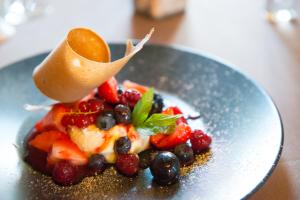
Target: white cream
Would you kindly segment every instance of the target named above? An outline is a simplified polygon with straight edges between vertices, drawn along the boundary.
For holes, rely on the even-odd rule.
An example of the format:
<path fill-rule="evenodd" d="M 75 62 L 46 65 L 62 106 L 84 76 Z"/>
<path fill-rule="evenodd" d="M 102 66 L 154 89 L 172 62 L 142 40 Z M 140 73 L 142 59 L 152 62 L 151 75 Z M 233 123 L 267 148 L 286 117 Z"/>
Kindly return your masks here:
<path fill-rule="evenodd" d="M 103 155 L 106 159 L 108 163 L 116 163 L 116 154 L 114 149 L 114 145 L 117 139 L 123 136 L 128 135 L 131 141 L 131 148 L 129 152 L 137 154 L 144 150 L 148 149 L 150 146 L 150 136 L 142 136 L 137 133 L 136 137 L 130 137 L 125 126 L 115 126 L 107 131 L 103 131 L 99 129 L 94 125 L 90 125 L 89 127 L 82 129 L 75 127 L 70 128 L 69 133 L 71 140 L 83 151 L 89 155 L 97 153 Z"/>

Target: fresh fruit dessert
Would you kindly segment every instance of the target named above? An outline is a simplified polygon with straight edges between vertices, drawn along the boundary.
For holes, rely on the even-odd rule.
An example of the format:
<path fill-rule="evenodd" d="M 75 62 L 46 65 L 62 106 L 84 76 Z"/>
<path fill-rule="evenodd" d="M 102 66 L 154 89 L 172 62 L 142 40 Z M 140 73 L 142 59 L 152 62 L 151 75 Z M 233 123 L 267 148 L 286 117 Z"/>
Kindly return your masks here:
<path fill-rule="evenodd" d="M 27 142 L 27 151 L 25 159 L 33 168 L 47 175 L 51 176 L 56 183 L 62 185 L 70 185 L 78 183 L 85 177 L 99 175 L 109 166 L 113 166 L 122 175 L 131 177 L 137 175 L 139 171 L 149 167 L 155 182 L 160 185 L 169 185 L 178 181 L 180 174 L 180 167 L 190 165 L 194 162 L 195 155 L 208 149 L 212 141 L 211 137 L 200 130 L 192 130 L 179 107 L 165 107 L 163 97 L 153 89 L 127 80 L 123 82 L 122 86 L 119 86 L 116 79 L 113 77 L 102 84 L 83 99 L 72 103 L 57 103 L 52 106 L 50 111 L 39 121 L 35 125 Z"/>

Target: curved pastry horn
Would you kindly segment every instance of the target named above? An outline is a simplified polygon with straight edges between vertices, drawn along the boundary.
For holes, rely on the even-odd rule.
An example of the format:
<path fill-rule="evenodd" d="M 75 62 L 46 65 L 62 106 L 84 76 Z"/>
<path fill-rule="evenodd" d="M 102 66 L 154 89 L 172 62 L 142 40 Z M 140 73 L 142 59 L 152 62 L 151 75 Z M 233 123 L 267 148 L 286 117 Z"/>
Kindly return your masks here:
<path fill-rule="evenodd" d="M 119 72 L 130 59 L 133 56 L 142 49 L 143 45 L 149 40 L 154 30 L 152 27 L 151 31 L 134 47 L 130 39 L 128 40 L 126 50 L 124 57 L 110 63 L 110 50 L 105 40 L 90 29 L 82 28 L 76 28 L 69 31 L 66 38 L 49 54 L 41 64 L 36 67 L 33 73 L 33 79 L 35 84 L 40 91 L 47 96 L 52 99 L 63 102 L 74 102 L 84 97 L 92 90 Z"/>

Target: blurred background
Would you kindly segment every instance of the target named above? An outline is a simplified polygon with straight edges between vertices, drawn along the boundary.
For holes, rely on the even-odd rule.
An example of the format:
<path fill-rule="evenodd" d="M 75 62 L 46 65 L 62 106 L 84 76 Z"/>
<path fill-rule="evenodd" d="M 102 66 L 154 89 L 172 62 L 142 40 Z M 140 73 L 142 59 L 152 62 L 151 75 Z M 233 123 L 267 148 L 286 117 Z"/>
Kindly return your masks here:
<path fill-rule="evenodd" d="M 50 50 L 60 42 L 70 28 L 81 26 L 92 28 L 110 42 L 123 42 L 128 38 L 140 39 L 154 26 L 156 30 L 150 42 L 162 44 L 187 46 L 216 56 L 228 61 L 253 78 L 265 88 L 276 102 L 282 115 L 285 127 L 285 146 L 282 157 L 278 166 L 269 180 L 251 199 L 300 199 L 300 154 L 300 146 L 297 141 L 300 125 L 298 125 L 300 101 L 300 92 L 299 88 L 300 80 L 300 24 L 298 19 L 300 11 L 300 0 L 182 0 L 173 0 L 179 3 L 176 8 L 169 5 L 176 4 L 170 0 L 166 0 L 162 8 L 146 8 L 142 6 L 147 0 L 140 1 L 128 0 L 41 0 L 0 0 L 0 68 L 26 57 Z M 135 4 L 138 8 L 139 12 L 135 12 Z"/>

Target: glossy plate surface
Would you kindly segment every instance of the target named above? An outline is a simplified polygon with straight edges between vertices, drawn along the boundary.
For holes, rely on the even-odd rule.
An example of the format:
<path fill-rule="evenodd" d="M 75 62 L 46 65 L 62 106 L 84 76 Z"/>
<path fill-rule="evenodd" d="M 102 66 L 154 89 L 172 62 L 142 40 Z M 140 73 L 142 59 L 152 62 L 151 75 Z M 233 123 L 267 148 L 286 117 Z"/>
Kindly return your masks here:
<path fill-rule="evenodd" d="M 33 68 L 42 61 L 46 54 L 38 55 L 21 61 L 6 67 L 0 70 L 0 157 L 1 161 L 0 170 L 0 191 L 1 199 L 85 199 L 134 199 L 238 199 L 247 198 L 264 183 L 273 170 L 278 161 L 283 143 L 283 131 L 280 117 L 272 101 L 262 89 L 242 74 L 229 66 L 213 59 L 186 49 L 171 47 L 148 45 L 135 57 L 127 65 L 118 76 L 118 81 L 129 79 L 147 85 L 152 86 L 165 93 L 168 98 L 179 98 L 201 113 L 203 123 L 205 128 L 213 137 L 211 156 L 206 162 L 194 168 L 180 179 L 180 183 L 165 188 L 161 188 L 152 183 L 149 170 L 141 171 L 138 177 L 131 179 L 114 174 L 112 169 L 107 170 L 104 174 L 96 178 L 88 178 L 80 184 L 70 187 L 60 187 L 53 184 L 50 179 L 31 170 L 18 156 L 18 145 L 20 149 L 27 132 L 37 119 L 42 116 L 42 113 L 32 113 L 24 110 L 23 105 L 27 103 L 34 104 L 44 104 L 49 101 L 35 89 L 31 77 Z M 120 58 L 126 45 L 118 44 L 111 44 L 113 59 Z"/>

